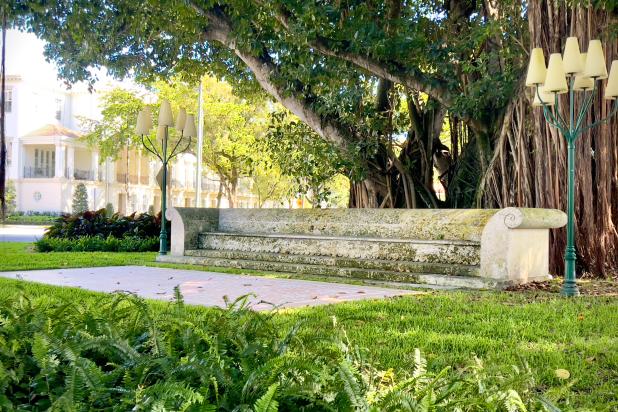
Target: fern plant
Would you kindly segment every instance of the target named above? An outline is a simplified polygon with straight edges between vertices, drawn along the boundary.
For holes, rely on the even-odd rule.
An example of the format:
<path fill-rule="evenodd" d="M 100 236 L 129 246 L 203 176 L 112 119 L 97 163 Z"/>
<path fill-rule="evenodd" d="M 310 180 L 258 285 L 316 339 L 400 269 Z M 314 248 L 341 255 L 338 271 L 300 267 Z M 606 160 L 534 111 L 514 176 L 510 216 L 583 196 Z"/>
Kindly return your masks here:
<path fill-rule="evenodd" d="M 274 317 L 276 313 L 262 313 L 251 310 L 246 296 L 230 303 L 226 309 L 198 310 L 185 304 L 177 289 L 174 302 L 162 309 L 130 294 L 119 294 L 86 300 L 62 300 L 46 298 L 32 298 L 23 293 L 0 303 L 0 410 L 13 411 L 99 411 L 245 411 L 249 412 L 306 411 L 528 411 L 558 410 L 547 400 L 534 398 L 534 380 L 526 366 L 505 374 L 489 373 L 479 360 L 474 360 L 469 367 L 459 370 L 428 371 L 426 361 L 418 349 L 408 373 L 398 376 L 391 370 L 384 371 L 366 361 L 363 349 L 353 345 L 343 330 L 336 328 L 328 351 L 310 351 L 312 345 L 300 341 L 296 334 L 301 324 L 282 332 Z"/>

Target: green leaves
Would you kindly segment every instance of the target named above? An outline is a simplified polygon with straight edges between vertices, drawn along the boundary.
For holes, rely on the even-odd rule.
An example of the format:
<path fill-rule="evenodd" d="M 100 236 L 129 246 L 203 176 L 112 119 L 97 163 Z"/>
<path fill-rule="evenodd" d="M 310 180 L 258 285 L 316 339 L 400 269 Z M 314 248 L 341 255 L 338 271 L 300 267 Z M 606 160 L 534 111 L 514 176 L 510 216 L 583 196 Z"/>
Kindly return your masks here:
<path fill-rule="evenodd" d="M 178 293 L 172 303 L 150 303 L 128 294 L 97 296 L 76 294 L 64 301 L 49 295 L 27 296 L 20 293 L 0 302 L 0 402 L 4 410 L 72 410 L 233 411 L 274 412 L 279 410 L 348 411 L 492 411 L 496 412 L 557 411 L 550 401 L 533 397 L 538 392 L 526 367 L 521 373 L 516 367 L 510 374 L 490 372 L 478 361 L 458 370 L 444 369 L 437 373 L 425 369 L 426 361 L 417 349 L 410 375 L 380 370 L 362 357 L 366 350 L 352 346 L 342 329 L 336 329 L 328 342 L 322 336 L 319 343 L 299 340 L 296 327 L 284 331 L 272 314 L 252 311 L 246 296 L 228 304 L 228 309 L 200 310 L 184 305 Z M 329 349 L 309 351 L 311 347 Z"/>
<path fill-rule="evenodd" d="M 319 207 L 322 202 L 330 202 L 334 195 L 330 184 L 338 174 L 345 173 L 348 165 L 335 147 L 310 130 L 307 126 L 285 111 L 271 113 L 271 122 L 260 146 L 272 159 L 272 163 L 278 167 L 283 175 L 292 179 L 294 183 L 291 195 L 305 195 L 315 207 Z"/>
<path fill-rule="evenodd" d="M 264 395 L 255 402 L 254 408 L 254 412 L 278 412 L 278 403 L 275 399 L 275 394 L 278 388 L 278 384 L 274 384 L 269 387 Z"/>

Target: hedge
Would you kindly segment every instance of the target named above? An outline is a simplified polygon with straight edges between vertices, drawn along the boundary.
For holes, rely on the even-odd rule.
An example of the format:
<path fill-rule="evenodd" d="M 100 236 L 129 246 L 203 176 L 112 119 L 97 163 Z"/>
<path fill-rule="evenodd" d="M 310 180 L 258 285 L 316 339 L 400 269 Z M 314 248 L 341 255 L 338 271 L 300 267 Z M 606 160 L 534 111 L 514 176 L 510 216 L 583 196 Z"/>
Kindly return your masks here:
<path fill-rule="evenodd" d="M 132 236 L 120 238 L 109 236 L 105 238 L 100 236 L 83 236 L 72 239 L 66 238 L 55 238 L 45 236 L 35 242 L 35 247 L 38 252 L 92 252 L 96 251 L 115 252 L 137 252 L 156 251 L 159 247 L 159 238 L 154 236 L 143 238 Z"/>

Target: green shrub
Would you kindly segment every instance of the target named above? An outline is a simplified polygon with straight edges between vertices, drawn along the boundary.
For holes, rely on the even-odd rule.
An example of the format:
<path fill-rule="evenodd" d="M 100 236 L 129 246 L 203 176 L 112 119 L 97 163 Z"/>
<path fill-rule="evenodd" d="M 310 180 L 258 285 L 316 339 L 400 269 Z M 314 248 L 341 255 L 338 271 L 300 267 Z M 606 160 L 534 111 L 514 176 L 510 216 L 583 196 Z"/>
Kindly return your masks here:
<path fill-rule="evenodd" d="M 310 352 L 308 342 L 300 342 L 296 335 L 299 325 L 283 332 L 270 313 L 259 313 L 249 309 L 244 298 L 230 304 L 227 310 L 199 310 L 184 305 L 177 290 L 174 304 L 153 306 L 134 296 L 125 294 L 60 302 L 49 297 L 35 298 L 22 294 L 0 302 L 0 409 L 5 410 L 37 411 L 42 410 L 247 411 L 263 412 L 278 411 L 532 411 L 551 410 L 533 395 L 533 381 L 527 368 L 514 369 L 506 374 L 489 374 L 479 360 L 460 370 L 445 369 L 436 373 L 427 371 L 425 360 L 417 349 L 407 376 L 396 376 L 392 370 L 381 371 L 363 360 L 364 351 L 352 345 L 334 323 L 332 340 L 320 343 L 325 350 Z"/>
<path fill-rule="evenodd" d="M 106 238 L 99 236 L 83 236 L 75 238 L 57 238 L 45 236 L 35 242 L 35 247 L 38 252 L 93 252 L 97 251 L 116 252 L 139 252 L 154 251 L 158 250 L 159 244 L 159 237 L 152 237 L 142 238 L 134 236 L 130 236 L 119 238 L 110 235 Z"/>
<path fill-rule="evenodd" d="M 112 203 L 107 203 L 105 207 L 106 211 L 106 216 L 109 217 L 113 216 L 114 214 L 114 208 Z"/>
<path fill-rule="evenodd" d="M 65 214 L 58 218 L 54 224 L 45 232 L 45 237 L 58 238 L 73 238 L 85 236 L 99 236 L 105 238 L 112 236 L 117 238 L 130 237 L 137 237 L 144 238 L 158 236 L 161 228 L 161 217 L 160 213 L 155 216 L 144 213 L 140 214 L 134 213 L 128 216 L 122 216 L 116 213 L 108 217 L 106 208 L 95 211 L 88 211 L 71 215 Z"/>
<path fill-rule="evenodd" d="M 57 216 L 47 215 L 34 215 L 16 214 L 12 214 L 7 217 L 6 222 L 10 224 L 33 225 L 47 225 L 55 223 L 58 218 Z"/>

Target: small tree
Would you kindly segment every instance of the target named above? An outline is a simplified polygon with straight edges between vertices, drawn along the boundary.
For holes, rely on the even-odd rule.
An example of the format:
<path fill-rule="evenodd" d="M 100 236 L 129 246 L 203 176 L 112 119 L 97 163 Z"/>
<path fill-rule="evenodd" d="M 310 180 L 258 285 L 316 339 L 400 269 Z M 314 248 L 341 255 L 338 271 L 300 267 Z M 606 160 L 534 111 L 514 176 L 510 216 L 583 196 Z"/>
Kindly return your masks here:
<path fill-rule="evenodd" d="M 79 183 L 76 188 L 73 195 L 72 210 L 74 214 L 83 212 L 88 210 L 88 196 L 86 187 L 83 183 Z"/>
<path fill-rule="evenodd" d="M 14 184 L 11 180 L 8 180 L 6 186 L 6 192 L 5 196 L 6 206 L 6 216 L 13 214 L 16 210 L 16 192 Z"/>
<path fill-rule="evenodd" d="M 110 217 L 114 215 L 114 209 L 113 204 L 108 202 L 106 205 L 105 210 L 106 208 L 106 214 L 109 218 Z"/>

